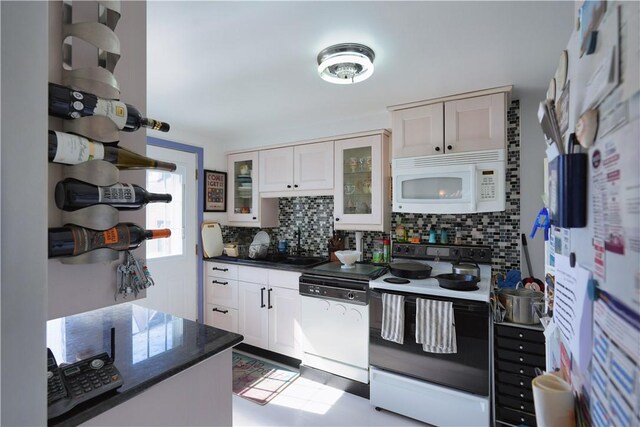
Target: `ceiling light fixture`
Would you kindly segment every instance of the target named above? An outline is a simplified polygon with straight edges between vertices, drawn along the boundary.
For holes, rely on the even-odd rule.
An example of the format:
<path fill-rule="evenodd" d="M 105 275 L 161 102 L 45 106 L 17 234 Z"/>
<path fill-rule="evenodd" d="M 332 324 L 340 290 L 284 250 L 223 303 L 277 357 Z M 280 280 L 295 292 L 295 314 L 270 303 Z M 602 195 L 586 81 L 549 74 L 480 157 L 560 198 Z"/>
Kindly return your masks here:
<path fill-rule="evenodd" d="M 321 78 L 326 81 L 337 84 L 349 84 L 361 82 L 370 77 L 373 73 L 374 69 L 373 62 L 375 55 L 372 49 L 364 45 L 353 43 L 341 43 L 325 48 L 317 55 L 318 67 L 318 72 Z"/>

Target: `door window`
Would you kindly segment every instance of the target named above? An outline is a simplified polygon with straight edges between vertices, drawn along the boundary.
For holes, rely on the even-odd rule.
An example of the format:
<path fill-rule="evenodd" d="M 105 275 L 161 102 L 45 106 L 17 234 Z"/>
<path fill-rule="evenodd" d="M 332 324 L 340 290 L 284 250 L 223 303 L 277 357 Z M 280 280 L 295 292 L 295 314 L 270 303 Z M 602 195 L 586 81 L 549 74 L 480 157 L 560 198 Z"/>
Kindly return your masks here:
<path fill-rule="evenodd" d="M 184 251 L 184 239 L 185 219 L 183 197 L 184 199 L 184 176 L 186 169 L 184 165 L 178 164 L 175 172 L 148 170 L 147 175 L 146 190 L 153 193 L 167 193 L 172 195 L 172 203 L 151 203 L 146 206 L 146 223 L 148 229 L 168 228 L 172 231 L 170 238 L 149 240 L 146 244 L 146 253 L 147 259 L 152 259 L 182 255 Z"/>

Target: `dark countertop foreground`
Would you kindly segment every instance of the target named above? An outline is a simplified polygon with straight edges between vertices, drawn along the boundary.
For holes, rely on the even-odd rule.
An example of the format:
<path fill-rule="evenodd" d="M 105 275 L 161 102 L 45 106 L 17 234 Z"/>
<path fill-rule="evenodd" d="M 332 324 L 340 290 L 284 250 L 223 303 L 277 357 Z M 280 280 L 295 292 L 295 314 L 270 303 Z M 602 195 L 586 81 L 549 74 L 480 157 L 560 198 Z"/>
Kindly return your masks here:
<path fill-rule="evenodd" d="M 47 345 L 53 352 L 58 364 L 70 363 L 105 352 L 110 353 L 110 340 L 111 328 L 115 327 L 115 366 L 121 373 L 124 383 L 122 387 L 79 405 L 59 417 L 49 420 L 49 425 L 78 425 L 132 398 L 158 383 L 241 342 L 244 338 L 240 335 L 153 310 L 131 303 L 124 303 L 80 314 L 47 321 Z"/>

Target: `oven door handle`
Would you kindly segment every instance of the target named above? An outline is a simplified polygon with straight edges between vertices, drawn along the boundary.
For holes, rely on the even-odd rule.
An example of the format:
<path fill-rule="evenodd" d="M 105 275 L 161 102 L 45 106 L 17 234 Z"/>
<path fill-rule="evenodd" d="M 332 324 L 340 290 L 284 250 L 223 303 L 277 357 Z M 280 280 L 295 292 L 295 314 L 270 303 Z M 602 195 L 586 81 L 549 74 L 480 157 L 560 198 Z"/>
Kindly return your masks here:
<path fill-rule="evenodd" d="M 453 310 L 462 310 L 468 312 L 482 312 L 484 311 L 489 312 L 487 304 L 479 301 L 477 302 L 469 302 L 455 301 L 453 304 Z M 409 294 L 401 292 L 397 292 L 384 290 L 370 289 L 371 298 L 377 298 L 381 299 L 383 293 L 388 293 L 398 295 L 403 295 L 405 298 L 405 303 L 415 306 L 417 298 L 420 298 L 414 294 Z M 424 295 L 424 299 L 442 300 L 449 301 L 445 298 L 434 298 L 429 295 Z"/>

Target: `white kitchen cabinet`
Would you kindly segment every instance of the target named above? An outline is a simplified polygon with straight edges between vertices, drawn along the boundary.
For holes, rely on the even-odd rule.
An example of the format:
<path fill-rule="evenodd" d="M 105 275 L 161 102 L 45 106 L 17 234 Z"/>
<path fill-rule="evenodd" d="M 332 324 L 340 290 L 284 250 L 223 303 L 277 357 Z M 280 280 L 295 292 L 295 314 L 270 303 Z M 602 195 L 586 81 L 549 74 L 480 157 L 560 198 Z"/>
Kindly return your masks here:
<path fill-rule="evenodd" d="M 392 113 L 392 126 L 394 138 L 393 145 L 393 158 L 421 156 L 428 154 L 434 154 L 441 150 L 444 140 L 443 102 L 433 104 L 400 110 Z"/>
<path fill-rule="evenodd" d="M 335 176 L 334 209 L 334 226 L 336 230 L 365 230 L 389 232 L 390 206 L 389 193 L 390 189 L 389 136 L 387 130 L 372 135 L 343 139 L 335 141 Z"/>
<path fill-rule="evenodd" d="M 260 227 L 274 227 L 278 225 L 278 218 L 277 199 L 260 199 L 258 178 L 259 174 L 258 151 L 228 155 L 228 220 L 230 225 L 237 226 Z"/>
<path fill-rule="evenodd" d="M 492 95 L 482 96 L 446 102 L 444 106 L 444 151 L 450 153 L 468 151 L 489 150 L 505 148 L 506 140 L 506 93 L 498 93 Z"/>
<path fill-rule="evenodd" d="M 421 102 L 388 107 L 392 114 L 393 146 L 393 158 L 415 157 L 448 153 L 500 149 L 506 147 L 506 112 L 508 97 L 511 87 L 507 86 L 499 88 L 458 95 Z"/>
<path fill-rule="evenodd" d="M 259 188 L 262 197 L 272 197 L 296 195 L 331 195 L 333 191 L 333 141 L 327 141 L 318 143 L 298 145 L 259 151 Z"/>
<path fill-rule="evenodd" d="M 285 271 L 239 266 L 238 304 L 238 332 L 244 336 L 244 342 L 248 344 L 292 357 L 300 359 L 302 354 L 301 349 L 302 332 L 300 328 L 300 297 L 298 291 L 298 280 L 300 273 Z"/>
<path fill-rule="evenodd" d="M 224 263 L 205 261 L 205 324 L 233 332 L 238 334 L 238 266 Z"/>

